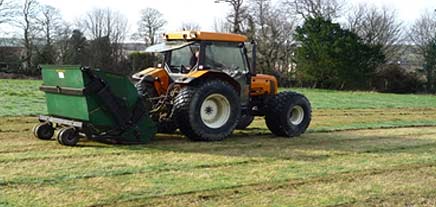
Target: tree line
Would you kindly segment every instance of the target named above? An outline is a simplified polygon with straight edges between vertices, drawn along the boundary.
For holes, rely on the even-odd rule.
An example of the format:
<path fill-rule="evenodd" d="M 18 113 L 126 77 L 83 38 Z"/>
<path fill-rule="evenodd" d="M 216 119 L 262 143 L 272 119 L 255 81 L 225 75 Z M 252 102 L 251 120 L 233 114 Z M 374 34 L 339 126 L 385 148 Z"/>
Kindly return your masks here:
<path fill-rule="evenodd" d="M 436 92 L 436 12 L 430 11 L 424 13 L 411 25 L 405 25 L 399 18 L 397 13 L 394 9 L 365 4 L 349 5 L 343 0 L 283 0 L 275 2 L 268 0 L 215 0 L 215 3 L 227 4 L 229 9 L 225 19 L 215 19 L 214 29 L 219 32 L 228 32 L 244 34 L 257 43 L 258 72 L 276 75 L 282 86 L 298 86 L 335 89 L 345 89 L 378 90 L 392 92 Z M 10 57 L 11 53 L 0 48 L 0 61 L 17 62 L 19 72 L 30 74 L 38 74 L 38 64 L 83 64 L 128 73 L 155 64 L 158 58 L 151 54 L 133 53 L 126 56 L 122 45 L 128 38 L 143 42 L 147 46 L 160 42 L 160 36 L 167 22 L 163 14 L 152 8 L 146 8 L 141 11 L 137 30 L 132 34 L 127 33 L 128 18 L 119 12 L 108 8 L 97 8 L 87 12 L 73 23 L 66 22 L 59 10 L 48 5 L 41 4 L 36 0 L 0 0 L 0 26 L 8 24 L 18 29 L 20 43 L 24 48 L 24 52 L 18 57 Z M 397 61 L 407 48 L 412 51 L 418 61 L 423 63 L 422 70 L 407 71 Z M 196 30 L 200 29 L 198 24 L 186 22 L 179 29 Z"/>
<path fill-rule="evenodd" d="M 152 8 L 146 8 L 141 11 L 141 18 L 138 23 L 138 30 L 133 34 L 128 34 L 128 19 L 124 14 L 109 8 L 95 8 L 82 15 L 73 23 L 65 21 L 60 11 L 52 6 L 42 4 L 35 0 L 0 0 L 0 29 L 7 24 L 17 30 L 15 36 L 19 36 L 18 40 L 14 38 L 0 38 L 0 62 L 15 63 L 15 67 L 11 68 L 13 72 L 21 73 L 29 75 L 36 75 L 40 74 L 38 66 L 46 64 L 85 65 L 127 74 L 147 66 L 152 66 L 157 59 L 152 55 L 140 53 L 126 54 L 123 47 L 126 40 L 130 38 L 142 42 L 147 46 L 157 43 L 166 21 L 160 12 Z M 22 47 L 23 52 L 14 52 L 12 47 Z M 194 24 L 185 23 L 181 26 L 187 26 L 196 27 Z M 7 35 L 0 30 L 0 37 Z"/>
<path fill-rule="evenodd" d="M 432 10 L 422 14 L 412 25 L 406 25 L 399 18 L 396 10 L 386 7 L 378 7 L 368 4 L 348 5 L 345 0 L 282 0 L 274 4 L 269 0 L 217 0 L 218 3 L 224 3 L 230 6 L 226 21 L 216 21 L 215 26 L 216 31 L 228 31 L 245 34 L 258 43 L 258 55 L 261 72 L 275 74 L 281 81 L 282 85 L 287 85 L 334 89 L 344 89 L 377 90 L 391 92 L 435 92 L 436 50 L 436 11 Z M 421 70 L 406 70 L 398 61 L 402 55 L 409 54 L 416 55 L 416 61 L 424 64 Z"/>

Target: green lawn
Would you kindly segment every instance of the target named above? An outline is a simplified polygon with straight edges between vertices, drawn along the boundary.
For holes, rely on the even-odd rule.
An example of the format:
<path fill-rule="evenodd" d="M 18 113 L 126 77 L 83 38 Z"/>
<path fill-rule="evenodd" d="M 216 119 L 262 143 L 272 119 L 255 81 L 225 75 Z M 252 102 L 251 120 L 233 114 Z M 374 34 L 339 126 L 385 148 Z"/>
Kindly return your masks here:
<path fill-rule="evenodd" d="M 295 90 L 307 96 L 311 102 L 314 109 L 369 109 L 392 108 L 429 108 L 436 107 L 436 96 L 428 95 L 407 95 L 389 94 L 370 92 L 355 92 L 312 89 L 303 89 L 297 88 L 295 89 L 280 89 L 283 90 Z M 46 113 L 44 94 L 38 89 L 42 82 L 37 80 L 10 80 L 0 79 L 0 116 L 12 116 L 33 115 Z"/>
<path fill-rule="evenodd" d="M 0 79 L 0 116 L 13 116 L 34 115 L 46 113 L 46 108 L 44 94 L 43 92 L 39 91 L 39 87 L 42 83 L 42 81 L 34 80 L 10 80 Z"/>
<path fill-rule="evenodd" d="M 158 134 L 156 140 L 146 145 L 123 146 L 103 144 L 84 140 L 76 147 L 61 146 L 55 141 L 41 141 L 32 137 L 31 128 L 36 122 L 34 115 L 45 112 L 44 96 L 38 89 L 40 81 L 0 80 L 0 206 L 199 206 L 436 206 L 436 112 L 436 97 L 429 95 L 403 95 L 357 92 L 346 92 L 306 89 L 295 89 L 308 96 L 313 106 L 313 117 L 309 132 L 292 139 L 273 137 L 259 116 L 247 130 L 237 131 L 223 142 L 191 142 L 179 134 L 171 135 Z"/>
<path fill-rule="evenodd" d="M 395 94 L 371 92 L 361 92 L 339 91 L 332 90 L 312 89 L 302 89 L 298 88 L 296 89 L 292 89 L 307 96 L 315 109 L 367 109 L 390 108 L 423 108 L 436 107 L 436 96 L 432 95 L 423 95 L 401 94 Z M 281 90 L 287 90 L 286 88 Z"/>
<path fill-rule="evenodd" d="M 30 118 L 11 118 L 0 118 L 3 130 L 0 134 L 0 206 L 343 206 L 434 206 L 436 199 L 436 127 L 346 131 L 325 133 L 309 133 L 295 139 L 276 138 L 269 135 L 257 135 L 249 130 L 244 133 L 238 133 L 223 142 L 191 142 L 180 136 L 158 135 L 157 139 L 148 145 L 126 146 L 116 146 L 101 144 L 94 142 L 82 141 L 78 147 L 64 147 L 53 141 L 41 141 L 33 138 L 30 131 L 34 121 Z"/>

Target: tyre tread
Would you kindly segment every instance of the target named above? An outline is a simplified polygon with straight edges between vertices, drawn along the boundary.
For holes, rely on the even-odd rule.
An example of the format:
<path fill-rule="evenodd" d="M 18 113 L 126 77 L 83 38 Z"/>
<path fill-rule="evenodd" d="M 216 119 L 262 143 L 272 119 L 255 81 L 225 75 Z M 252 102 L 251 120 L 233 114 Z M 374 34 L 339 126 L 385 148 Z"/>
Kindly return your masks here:
<path fill-rule="evenodd" d="M 268 111 L 265 117 L 265 121 L 267 126 L 272 133 L 277 136 L 288 137 L 293 137 L 298 136 L 305 132 L 311 120 L 311 112 L 312 112 L 311 108 L 310 103 L 305 96 L 296 92 L 289 91 L 285 91 L 279 93 L 268 101 L 267 108 L 268 106 Z M 300 98 L 304 99 L 304 102 L 307 103 L 308 113 L 308 117 L 305 117 L 307 124 L 301 128 L 293 130 L 289 130 L 284 124 L 286 122 L 286 118 L 284 118 L 284 115 L 288 109 L 289 106 Z"/>
<path fill-rule="evenodd" d="M 182 89 L 180 93 L 176 97 L 174 103 L 174 111 L 175 119 L 181 132 L 190 139 L 194 141 L 219 141 L 230 135 L 235 128 L 239 120 L 240 113 L 240 109 L 239 100 L 236 101 L 236 117 L 231 126 L 227 130 L 223 130 L 217 133 L 210 133 L 206 130 L 201 129 L 201 127 L 194 126 L 191 120 L 193 120 L 195 115 L 190 113 L 191 101 L 193 100 L 195 93 L 201 93 L 208 89 L 220 89 L 225 88 L 234 91 L 235 98 L 239 98 L 233 88 L 225 82 L 220 80 L 212 80 L 210 81 L 205 81 L 201 83 L 196 86 L 188 86 Z"/>

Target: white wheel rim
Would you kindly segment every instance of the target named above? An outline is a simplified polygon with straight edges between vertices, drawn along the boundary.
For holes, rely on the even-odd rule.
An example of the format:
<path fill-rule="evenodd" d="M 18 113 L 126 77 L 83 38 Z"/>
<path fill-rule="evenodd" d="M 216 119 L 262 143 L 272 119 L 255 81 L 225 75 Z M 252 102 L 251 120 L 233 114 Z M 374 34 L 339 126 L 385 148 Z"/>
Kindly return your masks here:
<path fill-rule="evenodd" d="M 302 123 L 304 119 L 304 110 L 301 106 L 297 105 L 290 110 L 289 121 L 294 125 L 298 125 Z"/>
<path fill-rule="evenodd" d="M 227 98 L 220 94 L 212 94 L 207 97 L 204 100 L 201 106 L 200 111 L 201 120 L 207 127 L 216 129 L 221 127 L 226 124 L 230 117 L 231 109 L 230 103 Z"/>

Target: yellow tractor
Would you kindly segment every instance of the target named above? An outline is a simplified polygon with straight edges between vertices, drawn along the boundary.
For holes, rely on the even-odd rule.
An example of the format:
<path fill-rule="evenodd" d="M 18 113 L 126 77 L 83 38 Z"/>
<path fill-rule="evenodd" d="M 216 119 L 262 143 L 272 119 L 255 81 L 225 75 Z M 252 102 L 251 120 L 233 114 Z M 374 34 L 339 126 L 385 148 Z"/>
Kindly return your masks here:
<path fill-rule="evenodd" d="M 311 105 L 306 97 L 298 93 L 287 91 L 278 93 L 278 82 L 274 76 L 256 73 L 256 47 L 254 42 L 247 43 L 247 37 L 239 34 L 218 33 L 194 31 L 184 31 L 164 34 L 164 42 L 147 48 L 146 52 L 162 54 L 162 62 L 155 67 L 146 69 L 133 75 L 139 94 L 144 98 L 151 117 L 158 124 L 158 131 L 162 133 L 171 133 L 178 129 L 191 140 L 200 141 L 216 141 L 224 139 L 232 133 L 234 129 L 245 129 L 252 121 L 255 116 L 264 116 L 266 124 L 272 133 L 278 136 L 291 137 L 297 136 L 305 132 L 311 121 Z M 251 52 L 247 52 L 248 45 L 252 47 Z"/>

